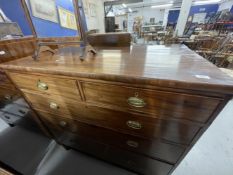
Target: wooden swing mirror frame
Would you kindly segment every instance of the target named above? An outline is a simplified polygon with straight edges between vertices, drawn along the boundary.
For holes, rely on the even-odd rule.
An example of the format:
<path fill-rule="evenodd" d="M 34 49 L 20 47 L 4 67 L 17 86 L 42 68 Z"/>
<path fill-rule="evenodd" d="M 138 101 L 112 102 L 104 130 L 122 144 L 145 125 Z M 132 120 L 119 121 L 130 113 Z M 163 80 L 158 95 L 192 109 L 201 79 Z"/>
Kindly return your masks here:
<path fill-rule="evenodd" d="M 26 17 L 28 21 L 34 37 L 36 38 L 36 47 L 35 52 L 32 57 L 35 61 L 38 60 L 41 50 L 42 47 L 46 47 L 46 51 L 48 51 L 55 55 L 56 50 L 54 50 L 58 48 L 59 45 L 65 46 L 63 45 L 76 45 L 80 47 L 80 54 L 79 56 L 82 61 L 84 60 L 88 52 L 91 52 L 95 56 L 96 52 L 93 48 L 89 46 L 87 50 L 87 43 L 85 29 L 81 19 L 80 10 L 82 10 L 82 6 L 80 4 L 79 0 L 72 0 L 75 11 L 76 22 L 77 26 L 77 30 L 80 35 L 81 36 L 75 37 L 39 37 L 37 33 L 31 17 L 31 16 L 26 0 L 20 0 L 23 8 L 25 12 Z"/>

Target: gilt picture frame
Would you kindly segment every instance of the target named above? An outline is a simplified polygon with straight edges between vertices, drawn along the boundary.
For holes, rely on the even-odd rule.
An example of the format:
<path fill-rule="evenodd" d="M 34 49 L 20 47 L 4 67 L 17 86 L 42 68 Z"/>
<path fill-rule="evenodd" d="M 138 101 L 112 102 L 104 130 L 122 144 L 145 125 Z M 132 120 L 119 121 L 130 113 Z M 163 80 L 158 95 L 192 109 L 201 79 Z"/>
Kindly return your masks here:
<path fill-rule="evenodd" d="M 58 10 L 60 22 L 60 24 L 62 27 L 74 30 L 77 30 L 77 26 L 75 14 L 72 12 L 63 8 L 58 6 Z"/>
<path fill-rule="evenodd" d="M 56 23 L 58 23 L 58 17 L 56 5 L 55 0 L 29 0 L 32 13 L 33 16 L 44 20 L 50 21 Z"/>

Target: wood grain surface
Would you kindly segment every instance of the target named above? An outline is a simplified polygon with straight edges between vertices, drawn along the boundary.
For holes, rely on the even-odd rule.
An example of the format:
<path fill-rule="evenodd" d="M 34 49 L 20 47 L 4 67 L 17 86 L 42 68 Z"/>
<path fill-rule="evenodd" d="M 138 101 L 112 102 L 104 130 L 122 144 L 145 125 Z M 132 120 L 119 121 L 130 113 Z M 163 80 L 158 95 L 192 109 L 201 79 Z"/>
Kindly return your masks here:
<path fill-rule="evenodd" d="M 117 131 L 125 133 L 129 133 L 135 135 L 148 138 L 161 138 L 173 142 L 183 144 L 189 144 L 192 140 L 196 133 L 199 131 L 200 127 L 194 124 L 188 124 L 184 122 L 180 121 L 161 120 L 153 118 L 141 116 L 138 114 L 131 114 L 107 109 L 94 106 L 89 106 L 70 99 L 53 95 L 40 95 L 23 91 L 24 95 L 31 104 L 34 109 L 51 113 L 62 117 L 66 117 L 67 119 L 66 123 L 70 123 L 72 127 L 68 128 L 70 132 L 76 132 L 77 126 L 73 122 L 73 120 L 76 120 L 111 129 Z M 129 121 L 137 122 L 141 125 L 140 129 L 136 129 L 128 125 Z M 57 104 L 58 108 L 53 110 L 50 106 L 50 102 Z"/>
<path fill-rule="evenodd" d="M 221 101 L 221 99 L 213 98 L 202 96 L 198 96 L 172 92 L 162 91 L 148 90 L 140 88 L 134 88 L 129 86 L 120 86 L 112 85 L 101 83 L 82 83 L 85 96 L 86 102 L 97 103 L 101 103 L 107 105 L 113 105 L 113 107 L 111 108 L 118 107 L 126 108 L 126 110 L 140 112 L 155 115 L 155 117 L 164 118 L 178 118 L 183 119 L 205 123 L 209 118 L 214 110 Z M 130 97 L 134 97 L 136 96 L 141 99 L 145 102 L 145 107 L 135 107 L 130 105 L 127 101 Z"/>
<path fill-rule="evenodd" d="M 33 36 L 30 36 L 26 37 L 15 39 L 1 40 L 0 43 L 0 51 L 4 51 L 5 53 L 4 55 L 0 55 L 0 63 L 6 62 L 8 61 L 17 59 L 23 57 L 27 56 L 31 55 L 30 56 L 34 53 L 36 45 L 36 40 Z"/>
<path fill-rule="evenodd" d="M 79 51 L 68 47 L 60 49 L 54 56 L 47 52 L 42 53 L 38 61 L 34 61 L 31 56 L 26 57 L 0 65 L 22 93 L 31 106 L 40 117 L 38 119 L 50 130 L 57 142 L 88 153 L 92 153 L 98 157 L 131 170 L 140 174 L 167 174 L 171 173 L 213 121 L 233 95 L 233 79 L 183 45 L 157 46 L 145 46 L 135 45 L 130 47 L 97 47 L 98 52 L 95 57 L 88 56 L 83 62 L 79 58 Z M 68 139 L 72 135 L 75 139 Z M 38 82 L 42 83 L 38 87 Z"/>
<path fill-rule="evenodd" d="M 58 118 L 57 116 L 49 113 L 45 113 L 40 111 L 41 118 L 44 122 L 51 130 L 58 140 L 61 138 L 74 140 L 80 138 L 80 137 L 87 140 L 90 139 L 108 145 L 116 146 L 121 148 L 148 156 L 156 159 L 160 159 L 169 163 L 174 164 L 176 163 L 184 151 L 186 147 L 178 145 L 168 143 L 158 139 L 152 140 L 145 139 L 138 137 L 126 134 L 119 133 L 114 131 L 95 126 L 86 124 L 81 122 L 75 121 L 77 127 L 75 135 L 67 130 L 66 127 L 72 127 L 68 124 L 62 127 L 59 123 L 59 121 L 66 121 L 67 119 L 63 117 Z"/>
<path fill-rule="evenodd" d="M 11 73 L 9 74 L 12 80 L 19 88 L 20 89 L 25 89 L 34 91 L 40 93 L 49 94 L 53 94 L 63 96 L 70 98 L 74 98 L 77 100 L 81 100 L 81 97 L 78 90 L 77 85 L 75 80 L 66 79 L 62 78 L 57 78 L 44 76 L 38 75 L 32 75 L 15 73 Z M 46 84 L 47 88 L 48 89 L 41 89 L 38 87 L 38 83 L 42 83 Z"/>
<path fill-rule="evenodd" d="M 0 65 L 0 67 L 6 70 L 14 70 L 30 72 L 44 73 L 71 76 L 78 76 L 78 77 L 103 80 L 114 81 L 138 84 L 154 85 L 154 86 L 175 88 L 180 89 L 199 90 L 213 92 L 217 92 L 221 94 L 233 94 L 233 79 L 221 71 L 215 66 L 183 45 L 159 46 L 143 46 L 135 45 L 131 47 L 113 48 L 97 48 L 98 54 L 94 57 L 89 57 L 82 61 L 79 59 L 77 51 L 76 53 L 71 52 L 59 53 L 53 56 L 49 53 L 45 53 L 41 56 L 40 61 L 34 61 L 31 56 L 14 61 L 13 61 Z"/>

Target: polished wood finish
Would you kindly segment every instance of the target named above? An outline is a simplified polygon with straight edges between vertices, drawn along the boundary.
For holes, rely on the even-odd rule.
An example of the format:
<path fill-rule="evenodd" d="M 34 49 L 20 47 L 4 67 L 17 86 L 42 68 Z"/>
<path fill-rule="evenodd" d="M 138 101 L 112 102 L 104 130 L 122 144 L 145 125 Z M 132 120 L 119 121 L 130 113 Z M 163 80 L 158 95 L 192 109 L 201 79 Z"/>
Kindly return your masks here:
<path fill-rule="evenodd" d="M 199 126 L 192 125 L 176 121 L 160 120 L 148 117 L 144 117 L 137 114 L 138 115 L 129 114 L 97 107 L 90 106 L 86 106 L 80 103 L 66 99 L 61 100 L 56 96 L 45 96 L 29 93 L 24 93 L 26 98 L 28 99 L 34 108 L 34 109 L 46 111 L 59 116 L 69 118 L 70 120 L 65 121 L 73 127 L 68 128 L 70 132 L 75 132 L 76 125 L 71 123 L 73 119 L 76 120 L 111 129 L 125 133 L 130 133 L 130 134 L 148 138 L 160 138 L 174 142 L 182 144 L 189 144 L 193 138 L 200 128 Z M 134 121 L 140 123 L 141 127 L 140 129 L 136 129 L 128 125 L 128 121 Z M 51 101 L 52 102 L 58 105 L 58 109 L 51 109 L 50 106 Z M 181 133 L 186 133 L 183 135 L 179 134 Z"/>
<path fill-rule="evenodd" d="M 96 34 L 91 34 L 87 36 L 87 40 L 89 44 L 95 47 L 105 46 L 106 47 L 122 47 L 124 46 L 129 47 L 131 43 L 131 37 L 130 33 L 103 33 L 105 34 L 97 33 L 98 34 L 94 33 Z"/>
<path fill-rule="evenodd" d="M 72 147 L 73 148 L 91 155 L 114 164 L 135 172 L 137 174 L 152 175 L 150 174 L 163 175 L 168 174 L 171 169 L 172 169 L 172 165 L 158 160 L 129 151 L 116 147 L 114 147 L 110 145 L 106 145 L 102 143 L 90 139 L 79 137 L 74 138 L 76 139 L 69 140 L 65 139 L 61 139 L 61 141 L 67 145 L 71 145 Z M 67 135 L 63 137 L 67 139 Z"/>
<path fill-rule="evenodd" d="M 53 114 L 43 112 L 39 111 L 41 118 L 48 127 L 53 129 L 52 131 L 57 138 L 59 138 L 65 134 L 70 135 L 72 140 L 80 137 L 84 139 L 90 139 L 108 145 L 116 146 L 121 148 L 148 156 L 156 159 L 160 159 L 167 162 L 172 163 L 176 163 L 186 148 L 183 146 L 170 144 L 157 139 L 155 140 L 149 140 L 127 134 L 123 134 L 99 127 L 94 126 L 90 125 L 77 121 L 73 122 L 69 119 L 62 117 L 58 117 Z M 63 121 L 67 121 L 66 125 L 61 125 Z M 75 131 L 75 134 L 70 133 L 69 131 Z"/>
<path fill-rule="evenodd" d="M 148 175 L 155 174 L 162 175 L 166 174 L 171 170 L 172 166 L 171 164 L 151 158 L 142 154 L 138 154 L 136 150 L 132 151 L 133 148 L 126 149 L 121 147 L 113 146 L 107 141 L 116 139 L 115 142 L 119 141 L 118 138 L 110 138 L 113 136 L 108 134 L 109 131 L 103 131 L 103 133 L 98 132 L 98 128 L 94 127 L 92 131 L 90 128 L 94 126 L 89 126 L 79 123 L 79 134 L 74 135 L 69 133 L 65 133 L 57 132 L 56 129 L 53 129 L 53 133 L 57 136 L 57 140 L 63 144 L 64 144 L 80 151 L 82 151 L 88 154 L 96 157 L 125 168 L 133 171 L 137 173 Z M 175 150 L 178 152 L 179 148 L 175 146 L 167 145 L 162 143 L 163 147 L 160 149 L 164 149 L 164 152 L 160 150 L 161 151 L 153 149 L 153 153 L 157 156 L 155 157 L 164 156 L 169 153 L 165 151 L 170 151 Z M 108 138 L 104 142 L 100 141 L 101 137 L 100 133 L 103 134 L 103 137 Z M 132 136 L 126 136 L 122 135 L 122 137 L 132 138 Z M 156 148 L 159 149 L 159 145 L 156 144 Z M 152 150 L 151 145 L 147 145 L 151 148 L 149 149 Z M 174 155 L 168 155 L 170 158 Z M 46 119 L 45 122 L 49 123 Z M 94 137 L 94 139 L 91 138 Z M 130 149 L 130 151 L 127 150 Z"/>
<path fill-rule="evenodd" d="M 2 63 L 8 61 L 17 59 L 23 57 L 28 56 L 33 54 L 35 50 L 35 44 L 36 40 L 34 37 L 30 36 L 29 37 L 25 37 L 17 39 L 13 39 L 3 40 L 0 41 L 0 51 L 4 51 L 5 53 L 6 54 L 0 55 L 0 63 Z"/>
<path fill-rule="evenodd" d="M 54 55 L 45 52 L 41 54 L 40 60 L 34 61 L 30 56 L 0 65 L 22 93 L 39 116 L 39 120 L 46 126 L 59 143 L 84 151 L 141 174 L 170 174 L 185 155 L 209 126 L 233 95 L 233 82 L 232 78 L 223 73 L 216 67 L 182 45 L 160 46 L 136 46 L 116 48 L 104 47 L 97 47 L 98 53 L 95 57 L 87 57 L 84 61 L 80 60 L 77 53 L 68 48 L 58 52 Z M 74 140 L 69 142 L 68 135 L 74 136 Z M 133 148 L 129 149 L 128 146 L 139 148 Z"/>
<path fill-rule="evenodd" d="M 15 90 L 11 89 L 7 89 L 2 87 L 0 89 L 0 103 L 5 103 L 9 102 L 7 103 L 11 102 L 11 101 L 16 99 L 20 96 L 19 93 L 15 88 Z"/>
<path fill-rule="evenodd" d="M 40 93 L 49 94 L 53 94 L 70 98 L 74 98 L 77 100 L 81 100 L 81 97 L 77 88 L 76 81 L 74 80 L 67 79 L 61 78 L 47 77 L 39 75 L 30 75 L 30 77 L 29 79 L 27 74 L 10 73 L 10 76 L 12 79 L 17 85 L 21 90 L 27 89 L 33 91 L 37 92 L 38 90 Z M 47 89 L 40 89 L 40 87 L 38 87 L 39 83 L 43 83 L 47 85 Z"/>
<path fill-rule="evenodd" d="M 5 54 L 1 54 L 0 57 L 0 63 L 2 63 L 8 61 L 13 60 L 30 55 L 34 52 L 35 46 L 35 38 L 31 36 L 27 36 L 29 37 L 25 37 L 16 39 L 11 39 L 1 40 L 0 43 L 0 50 L 2 53 L 5 52 Z M 2 70 L 0 70 L 0 108 L 4 108 L 4 106 L 21 97 L 20 92 L 16 90 L 16 88 L 15 87 Z"/>
<path fill-rule="evenodd" d="M 125 110 L 151 114 L 155 117 L 162 118 L 178 118 L 200 122 L 206 122 L 214 110 L 221 101 L 221 99 L 193 95 L 162 91 L 148 90 L 140 88 L 136 88 L 116 85 L 112 85 L 100 83 L 90 83 L 82 83 L 86 101 L 92 103 L 100 103 L 104 105 L 112 105 L 114 109 L 120 107 L 125 108 Z M 144 101 L 145 105 L 144 107 L 135 107 L 129 104 L 127 100 L 131 97 L 135 97 L 136 96 Z M 177 103 L 182 104 L 182 107 L 176 109 Z"/>
<path fill-rule="evenodd" d="M 59 37 L 61 38 L 55 37 L 49 37 L 37 38 L 37 42 L 55 42 L 70 41 L 80 41 L 81 37 L 77 36 L 71 37 L 66 36 L 68 37 Z"/>
<path fill-rule="evenodd" d="M 40 61 L 34 61 L 31 56 L 1 65 L 5 70 L 15 70 L 27 72 L 33 72 L 77 77 L 82 78 L 121 82 L 122 83 L 129 83 L 134 85 L 153 86 L 153 88 L 170 88 L 197 91 L 202 91 L 215 94 L 233 94 L 233 90 L 232 86 L 233 80 L 215 66 L 195 53 L 189 50 L 186 46 L 181 45 L 161 46 L 134 46 L 130 47 L 116 48 L 98 48 L 98 54 L 94 57 L 86 58 L 85 61 L 81 61 L 78 57 L 77 53 L 67 52 L 65 54 L 59 53 L 53 56 L 45 52 Z"/>
<path fill-rule="evenodd" d="M 15 88 L 13 84 L 12 84 L 4 73 L 4 71 L 3 73 L 0 69 L 0 87 L 6 89 L 11 90 L 15 90 Z"/>

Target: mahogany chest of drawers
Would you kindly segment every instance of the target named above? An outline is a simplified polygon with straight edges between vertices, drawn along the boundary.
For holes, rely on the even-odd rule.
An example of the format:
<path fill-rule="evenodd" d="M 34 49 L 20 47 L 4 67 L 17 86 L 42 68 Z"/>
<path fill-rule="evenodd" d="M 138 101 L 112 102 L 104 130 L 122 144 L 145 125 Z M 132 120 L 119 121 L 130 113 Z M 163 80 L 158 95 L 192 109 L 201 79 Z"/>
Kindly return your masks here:
<path fill-rule="evenodd" d="M 9 124 L 12 124 L 17 120 L 26 115 L 29 110 L 28 106 L 24 100 L 22 98 L 19 91 L 15 88 L 14 84 L 9 80 L 5 73 L 1 70 L 0 71 L 0 117 L 4 120 Z M 30 36 L 26 37 L 24 37 L 15 39 L 11 39 L 1 40 L 0 43 L 0 63 L 6 62 L 12 60 L 13 60 L 30 55 L 34 54 L 36 40 L 34 37 Z"/>
<path fill-rule="evenodd" d="M 150 174 L 163 175 L 170 174 L 184 157 L 226 104 L 233 96 L 233 80 L 201 57 L 182 45 L 160 46 L 134 46 L 130 47 L 116 48 L 97 48 L 98 53 L 94 58 L 88 57 L 84 61 L 80 61 L 77 54 L 66 50 L 60 52 L 53 56 L 48 53 L 41 55 L 39 61 L 33 61 L 32 57 L 27 57 L 1 65 L 17 88 L 21 90 L 25 98 L 38 115 L 43 125 L 60 144 L 77 149 L 140 174 Z"/>

